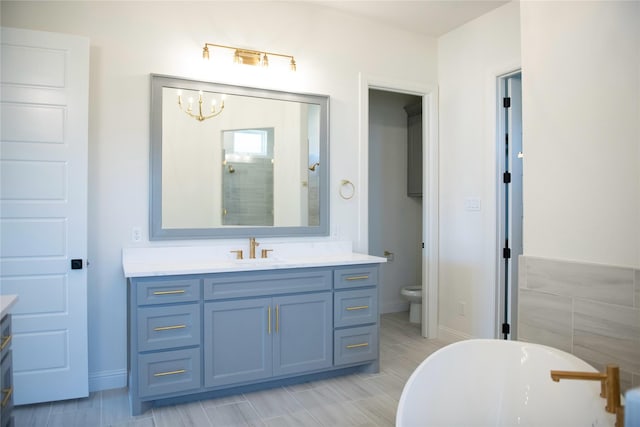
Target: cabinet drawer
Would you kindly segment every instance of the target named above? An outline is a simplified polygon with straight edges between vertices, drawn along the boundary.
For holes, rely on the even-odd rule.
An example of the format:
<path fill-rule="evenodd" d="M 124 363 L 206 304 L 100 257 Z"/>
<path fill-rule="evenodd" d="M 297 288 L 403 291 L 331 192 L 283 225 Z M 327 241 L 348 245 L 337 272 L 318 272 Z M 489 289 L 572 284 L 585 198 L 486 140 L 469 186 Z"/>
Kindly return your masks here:
<path fill-rule="evenodd" d="M 204 280 L 204 296 L 205 300 L 261 296 L 266 295 L 276 295 L 286 293 L 295 293 L 330 290 L 332 278 L 330 269 L 306 269 L 308 270 L 267 271 L 249 272 L 240 274 L 236 273 L 218 274 Z"/>
<path fill-rule="evenodd" d="M 144 397 L 197 389 L 201 387 L 201 367 L 200 348 L 178 350 L 165 352 L 144 354 L 138 356 L 138 368 L 139 396 Z"/>
<path fill-rule="evenodd" d="M 183 304 L 174 306 L 148 307 L 142 307 L 137 310 L 138 322 L 138 351 L 156 350 L 195 345 L 199 345 L 200 341 L 201 320 L 199 304 Z"/>
<path fill-rule="evenodd" d="M 192 279 L 174 279 L 170 280 L 152 279 L 138 279 L 133 281 L 133 286 L 136 286 L 138 305 L 145 305 L 197 301 L 200 297 L 200 279 L 194 278 Z"/>
<path fill-rule="evenodd" d="M 11 327 L 11 315 L 5 315 L 0 322 L 0 359 L 4 358 L 5 354 L 8 352 L 11 347 L 12 336 Z"/>
<path fill-rule="evenodd" d="M 334 331 L 334 364 L 338 365 L 351 364 L 378 359 L 378 332 L 376 324 L 371 326 L 351 328 Z"/>
<path fill-rule="evenodd" d="M 358 325 L 370 323 L 377 323 L 378 307 L 377 288 L 362 289 L 343 291 L 337 291 L 334 295 L 334 327 L 341 327 Z"/>
<path fill-rule="evenodd" d="M 334 285 L 335 289 L 339 289 L 369 286 L 376 286 L 378 283 L 378 266 L 362 265 L 360 266 L 355 266 L 347 268 L 342 268 L 334 270 Z"/>
<path fill-rule="evenodd" d="M 0 372 L 0 402 L 2 402 L 2 407 L 0 411 L 2 415 L 1 421 L 3 426 L 8 422 L 8 416 L 10 418 L 13 407 L 13 398 L 14 386 L 12 372 L 12 353 L 9 349 L 3 356 Z"/>

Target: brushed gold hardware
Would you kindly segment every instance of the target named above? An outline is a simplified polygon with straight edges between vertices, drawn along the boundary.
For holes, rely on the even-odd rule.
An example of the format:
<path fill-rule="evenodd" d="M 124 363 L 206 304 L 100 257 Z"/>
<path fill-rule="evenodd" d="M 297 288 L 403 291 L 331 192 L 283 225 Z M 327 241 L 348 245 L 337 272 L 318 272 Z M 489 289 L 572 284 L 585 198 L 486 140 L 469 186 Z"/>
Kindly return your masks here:
<path fill-rule="evenodd" d="M 361 343 L 349 345 L 346 346 L 347 349 L 351 349 L 355 348 L 366 347 L 370 344 L 368 342 L 366 343 Z"/>
<path fill-rule="evenodd" d="M 617 365 L 608 364 L 605 372 L 589 372 L 567 371 L 560 371 L 552 370 L 550 374 L 553 381 L 558 382 L 563 379 L 601 381 L 601 392 L 600 396 L 606 399 L 606 403 L 605 410 L 610 413 L 616 414 L 616 427 L 623 427 L 623 417 L 624 409 L 620 402 L 620 391 L 619 368 Z"/>
<path fill-rule="evenodd" d="M 346 279 L 347 281 L 360 280 L 365 280 L 369 278 L 369 275 L 362 275 L 360 276 L 355 276 L 347 277 Z"/>
<path fill-rule="evenodd" d="M 208 60 L 210 57 L 210 52 L 209 47 L 220 49 L 234 50 L 234 62 L 238 64 L 267 67 L 269 66 L 269 60 L 268 56 L 283 58 L 289 61 L 289 69 L 292 71 L 296 71 L 297 67 L 296 61 L 292 55 L 263 51 L 259 51 L 216 44 L 206 42 L 204 45 L 202 54 L 203 58 Z"/>
<path fill-rule="evenodd" d="M 3 389 L 2 392 L 5 396 L 2 401 L 1 404 L 2 407 L 5 407 L 7 404 L 13 392 L 13 387 L 9 387 L 8 389 Z"/>
<path fill-rule="evenodd" d="M 0 345 L 0 350 L 3 350 L 10 342 L 12 338 L 12 335 L 9 335 L 5 337 L 2 337 L 2 342 Z"/>
<path fill-rule="evenodd" d="M 268 309 L 268 334 L 271 334 L 271 306 L 269 306 Z"/>
<path fill-rule="evenodd" d="M 169 291 L 156 291 L 152 294 L 157 295 L 166 295 L 181 294 L 185 293 L 185 290 L 173 290 Z"/>
<path fill-rule="evenodd" d="M 159 377 L 173 375 L 186 373 L 186 371 L 185 369 L 181 369 L 179 370 L 170 371 L 164 372 L 156 373 L 155 372 L 154 377 Z"/>
<path fill-rule="evenodd" d="M 241 250 L 233 250 L 229 252 L 232 253 L 236 253 L 236 259 L 243 259 L 243 251 Z"/>
<path fill-rule="evenodd" d="M 364 306 L 359 306 L 347 307 L 346 310 L 349 311 L 360 310 L 364 309 L 368 309 L 370 307 L 367 305 L 362 305 Z"/>
<path fill-rule="evenodd" d="M 273 251 L 273 249 L 262 249 L 261 252 L 261 258 L 268 258 L 268 253 Z"/>
<path fill-rule="evenodd" d="M 350 199 L 354 196 L 355 192 L 355 187 L 354 185 L 351 181 L 344 179 L 340 181 L 339 193 L 340 197 L 341 197 L 346 200 Z"/>
<path fill-rule="evenodd" d="M 154 331 L 164 331 L 171 330 L 187 328 L 186 327 L 185 323 L 180 325 L 174 325 L 170 326 L 158 327 L 154 328 Z"/>
<path fill-rule="evenodd" d="M 276 319 L 275 332 L 278 333 L 279 331 L 279 305 L 276 305 Z"/>
<path fill-rule="evenodd" d="M 249 239 L 250 243 L 249 249 L 250 249 L 249 259 L 255 259 L 256 257 L 256 247 L 260 245 L 256 240 L 256 239 L 252 237 L 252 238 Z"/>

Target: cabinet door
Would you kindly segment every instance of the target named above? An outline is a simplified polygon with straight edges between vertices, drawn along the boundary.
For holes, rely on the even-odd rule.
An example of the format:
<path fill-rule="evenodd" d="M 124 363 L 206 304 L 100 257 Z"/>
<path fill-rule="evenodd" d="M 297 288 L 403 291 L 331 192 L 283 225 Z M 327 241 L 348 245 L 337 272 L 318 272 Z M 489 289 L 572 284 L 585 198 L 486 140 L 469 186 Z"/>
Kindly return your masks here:
<path fill-rule="evenodd" d="M 274 375 L 282 375 L 322 369 L 332 366 L 332 293 L 326 292 L 272 298 L 275 311 L 273 343 L 274 341 L 274 356 L 273 365 Z"/>
<path fill-rule="evenodd" d="M 204 307 L 204 366 L 205 386 L 209 387 L 256 380 L 272 376 L 272 338 L 273 330 L 269 321 L 274 315 L 270 302 L 271 298 L 256 298 L 254 299 L 206 303 Z"/>

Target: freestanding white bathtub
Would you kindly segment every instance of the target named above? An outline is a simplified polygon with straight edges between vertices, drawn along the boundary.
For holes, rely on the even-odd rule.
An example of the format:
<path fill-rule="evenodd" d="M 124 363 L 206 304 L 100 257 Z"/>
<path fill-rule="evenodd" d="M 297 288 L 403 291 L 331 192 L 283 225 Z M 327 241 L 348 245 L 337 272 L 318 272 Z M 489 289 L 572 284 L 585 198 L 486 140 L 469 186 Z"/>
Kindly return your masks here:
<path fill-rule="evenodd" d="M 449 345 L 432 354 L 418 366 L 404 387 L 397 411 L 396 427 L 473 427 L 477 426 L 614 427 L 616 416 L 605 411 L 605 399 L 600 397 L 600 383 L 596 381 L 562 380 L 555 383 L 550 377 L 550 370 L 585 371 L 596 371 L 591 365 L 568 353 L 545 346 L 515 341 L 493 340 L 468 340 Z"/>

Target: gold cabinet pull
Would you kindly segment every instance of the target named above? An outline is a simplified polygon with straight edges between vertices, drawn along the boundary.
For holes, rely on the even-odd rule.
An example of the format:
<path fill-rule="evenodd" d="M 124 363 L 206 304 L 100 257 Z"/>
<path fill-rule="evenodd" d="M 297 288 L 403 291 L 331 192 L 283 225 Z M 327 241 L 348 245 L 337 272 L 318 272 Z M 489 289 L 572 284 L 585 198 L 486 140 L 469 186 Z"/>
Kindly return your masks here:
<path fill-rule="evenodd" d="M 362 275 L 360 276 L 355 276 L 347 277 L 346 280 L 348 281 L 361 280 L 365 280 L 369 278 L 369 275 Z"/>
<path fill-rule="evenodd" d="M 271 306 L 269 306 L 268 309 L 268 334 L 271 334 Z"/>
<path fill-rule="evenodd" d="M 4 407 L 6 406 L 13 392 L 13 387 L 9 387 L 11 388 L 1 390 L 3 394 L 5 394 L 4 398 L 2 399 L 1 406 Z"/>
<path fill-rule="evenodd" d="M 186 370 L 184 369 L 179 369 L 181 370 L 177 370 L 164 372 L 155 373 L 154 376 L 155 377 L 159 377 L 173 375 L 186 373 Z"/>
<path fill-rule="evenodd" d="M 0 345 L 0 350 L 3 350 L 10 342 L 12 338 L 12 335 L 8 335 L 8 336 L 2 338 L 2 342 Z"/>
<path fill-rule="evenodd" d="M 154 331 L 165 331 L 178 329 L 182 329 L 188 327 L 184 324 L 180 324 L 182 325 L 174 325 L 170 326 L 158 327 L 154 328 Z"/>
<path fill-rule="evenodd" d="M 276 305 L 276 319 L 275 332 L 278 333 L 279 331 L 279 305 Z"/>
<path fill-rule="evenodd" d="M 346 309 L 347 311 L 351 311 L 367 309 L 370 307 L 367 305 L 363 305 L 361 306 L 357 306 L 347 307 Z"/>
<path fill-rule="evenodd" d="M 367 343 L 363 343 L 348 345 L 345 347 L 348 349 L 358 348 L 361 347 L 365 347 L 369 345 L 368 341 Z"/>
<path fill-rule="evenodd" d="M 180 294 L 184 294 L 185 292 L 184 288 L 179 290 L 161 291 L 156 291 L 152 294 L 157 295 L 167 295 Z"/>

